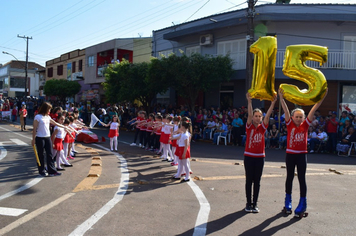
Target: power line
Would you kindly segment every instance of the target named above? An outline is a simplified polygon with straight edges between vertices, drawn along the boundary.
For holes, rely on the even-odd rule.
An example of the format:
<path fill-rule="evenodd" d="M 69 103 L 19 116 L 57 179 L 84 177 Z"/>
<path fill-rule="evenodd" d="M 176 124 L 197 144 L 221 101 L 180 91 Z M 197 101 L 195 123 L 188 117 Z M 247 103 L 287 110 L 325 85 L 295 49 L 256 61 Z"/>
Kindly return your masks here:
<path fill-rule="evenodd" d="M 183 22 L 184 24 L 186 22 L 200 10 L 209 2 L 211 1 L 209 0 L 206 2 L 196 11 Z"/>

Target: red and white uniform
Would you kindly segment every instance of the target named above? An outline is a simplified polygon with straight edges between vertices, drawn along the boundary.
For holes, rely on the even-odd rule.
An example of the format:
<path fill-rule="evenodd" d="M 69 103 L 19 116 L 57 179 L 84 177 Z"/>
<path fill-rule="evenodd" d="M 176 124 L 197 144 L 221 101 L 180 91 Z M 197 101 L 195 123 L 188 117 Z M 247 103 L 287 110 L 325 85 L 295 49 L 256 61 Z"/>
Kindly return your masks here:
<path fill-rule="evenodd" d="M 245 150 L 244 155 L 250 157 L 261 158 L 265 157 L 265 140 L 264 135 L 267 129 L 267 128 L 263 122 L 256 127 L 252 123 L 248 125 L 246 122 L 246 139 Z"/>
<path fill-rule="evenodd" d="M 73 138 L 67 133 L 65 137 L 64 138 L 64 142 L 67 143 L 74 143 L 75 139 Z M 70 134 L 74 137 L 75 137 L 76 133 L 74 131 Z M 69 126 L 72 127 L 74 127 L 70 124 Z"/>
<path fill-rule="evenodd" d="M 290 117 L 289 122 L 286 122 L 288 134 L 287 135 L 287 146 L 286 153 L 294 154 L 307 153 L 307 143 L 308 129 L 311 123 L 311 121 L 307 118 L 301 123 L 299 127 L 297 127 Z"/>
<path fill-rule="evenodd" d="M 141 118 L 139 119 L 141 122 L 139 125 L 141 131 L 146 131 L 147 130 L 146 123 L 147 125 L 147 121 L 143 118 L 139 117 Z"/>
<path fill-rule="evenodd" d="M 151 133 L 153 131 L 152 124 L 147 124 L 146 129 L 146 131 Z M 147 123 L 150 123 L 151 121 L 151 119 L 147 119 Z"/>
<path fill-rule="evenodd" d="M 163 127 L 158 127 L 160 128 L 156 128 L 155 133 L 155 134 L 160 136 L 162 131 L 161 132 L 162 128 Z M 160 123 L 163 124 L 163 122 Z"/>
<path fill-rule="evenodd" d="M 177 147 L 177 140 L 172 140 L 172 144 L 171 142 L 172 147 Z M 174 132 L 178 130 L 178 125 L 175 124 L 173 128 L 173 132 Z"/>
<path fill-rule="evenodd" d="M 180 158 L 178 159 L 182 159 L 182 156 L 184 152 L 185 145 L 185 141 L 188 140 L 188 145 L 186 153 L 186 158 L 190 158 L 190 147 L 189 142 L 190 138 L 190 134 L 187 130 L 185 133 L 180 134 L 180 138 L 177 141 L 177 145 L 176 150 L 174 154 Z"/>
<path fill-rule="evenodd" d="M 164 125 L 161 130 L 161 134 L 160 141 L 161 142 L 164 144 L 169 144 L 169 140 L 171 133 L 172 126 L 166 125 Z"/>
<path fill-rule="evenodd" d="M 55 138 L 53 143 L 54 147 L 53 149 L 59 151 L 63 150 L 63 138 L 64 138 L 66 133 L 64 129 L 57 126 L 55 126 L 54 131 L 57 130 L 58 130 L 58 131 Z"/>
<path fill-rule="evenodd" d="M 108 137 L 111 138 L 116 137 L 114 136 L 119 136 L 118 131 L 119 123 L 117 122 L 112 122 L 110 125 L 110 129 Z"/>

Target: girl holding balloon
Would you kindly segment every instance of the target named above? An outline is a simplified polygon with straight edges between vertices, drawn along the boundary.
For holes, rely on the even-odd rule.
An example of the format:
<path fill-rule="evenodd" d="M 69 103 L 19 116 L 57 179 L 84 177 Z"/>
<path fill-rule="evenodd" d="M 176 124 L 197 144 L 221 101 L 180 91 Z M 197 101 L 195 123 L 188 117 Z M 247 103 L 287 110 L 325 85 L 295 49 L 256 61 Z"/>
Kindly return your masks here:
<path fill-rule="evenodd" d="M 262 121 L 263 114 L 261 110 L 252 108 L 252 98 L 250 93 L 247 93 L 246 96 L 248 103 L 248 116 L 246 124 L 246 142 L 244 156 L 244 162 L 246 181 L 245 186 L 246 196 L 247 202 L 245 210 L 246 212 L 250 212 L 259 213 L 259 208 L 257 207 L 257 203 L 260 187 L 260 182 L 263 170 L 265 157 L 265 133 L 267 129 L 269 123 L 269 119 L 278 96 L 274 96 L 273 100 L 265 116 Z M 253 201 L 251 201 L 252 193 L 252 184 L 253 186 Z"/>
<path fill-rule="evenodd" d="M 294 175 L 295 167 L 297 167 L 297 171 L 300 188 L 300 200 L 295 212 L 295 217 L 303 217 L 307 216 L 306 210 L 307 208 L 307 201 L 306 197 L 307 189 L 305 175 L 306 175 L 307 161 L 307 141 L 308 129 L 313 120 L 315 111 L 319 108 L 326 96 L 328 91 L 327 88 L 323 98 L 313 106 L 305 120 L 305 115 L 304 110 L 297 108 L 290 113 L 288 108 L 284 99 L 284 90 L 280 88 L 278 92 L 281 104 L 285 114 L 285 120 L 288 132 L 287 137 L 286 160 L 286 164 L 287 176 L 285 186 L 286 195 L 285 196 L 285 201 L 284 212 L 288 214 L 292 214 L 292 200 L 291 196 L 292 192 L 292 186 Z"/>

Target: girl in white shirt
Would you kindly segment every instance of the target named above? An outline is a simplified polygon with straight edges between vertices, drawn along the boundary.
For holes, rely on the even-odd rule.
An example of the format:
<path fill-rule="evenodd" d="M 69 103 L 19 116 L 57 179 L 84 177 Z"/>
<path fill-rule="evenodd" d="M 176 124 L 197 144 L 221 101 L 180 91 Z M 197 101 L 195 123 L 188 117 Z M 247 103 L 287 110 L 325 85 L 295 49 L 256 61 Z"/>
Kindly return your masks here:
<path fill-rule="evenodd" d="M 176 179 L 180 179 L 180 174 L 184 169 L 185 174 L 185 178 L 180 181 L 182 182 L 186 182 L 190 181 L 190 175 L 191 171 L 190 169 L 189 158 L 191 157 L 190 152 L 190 139 L 191 135 L 188 130 L 190 130 L 191 126 L 191 122 L 189 118 L 184 118 L 186 119 L 182 121 L 180 129 L 181 133 L 180 134 L 173 137 L 172 139 L 177 139 L 177 147 L 175 153 L 178 156 L 179 160 L 177 175 L 172 178 Z"/>
<path fill-rule="evenodd" d="M 46 102 L 44 102 L 41 106 L 38 113 L 35 117 L 33 123 L 32 146 L 36 145 L 38 155 L 39 163 L 37 163 L 38 167 L 39 174 L 42 176 L 46 176 L 44 163 L 44 150 L 46 150 L 47 170 L 49 176 L 58 176 L 62 174 L 56 171 L 52 154 L 52 145 L 50 131 L 50 124 L 55 125 L 64 129 L 69 132 L 68 128 L 56 122 L 49 116 L 52 105 Z"/>
<path fill-rule="evenodd" d="M 102 125 L 107 127 L 110 126 L 110 130 L 108 136 L 110 139 L 110 145 L 111 151 L 113 151 L 113 147 L 115 143 L 115 151 L 117 151 L 117 149 L 118 141 L 117 141 L 119 134 L 119 130 L 120 122 L 117 116 L 115 115 L 113 115 L 112 119 L 108 124 L 104 124 Z"/>
<path fill-rule="evenodd" d="M 55 158 L 57 166 L 57 171 L 61 171 L 66 170 L 60 166 L 62 164 L 66 167 L 72 167 L 72 166 L 67 160 L 65 157 L 63 149 L 63 140 L 66 134 L 66 132 L 63 128 L 56 126 L 55 127 L 51 138 L 53 145 L 53 155 Z M 64 124 L 62 125 L 67 126 L 69 125 L 69 120 L 67 119 L 65 123 L 65 117 L 63 116 L 59 116 L 57 120 L 59 124 Z M 68 133 L 73 138 L 72 134 Z"/>

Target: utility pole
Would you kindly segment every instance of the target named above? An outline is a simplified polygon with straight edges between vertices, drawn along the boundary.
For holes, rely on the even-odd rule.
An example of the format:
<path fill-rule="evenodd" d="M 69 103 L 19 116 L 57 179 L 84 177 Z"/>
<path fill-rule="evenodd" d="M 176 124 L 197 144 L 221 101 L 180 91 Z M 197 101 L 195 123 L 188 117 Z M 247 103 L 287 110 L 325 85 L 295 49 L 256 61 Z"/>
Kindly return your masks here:
<path fill-rule="evenodd" d="M 28 95 L 27 89 L 27 85 L 28 69 L 28 40 L 31 39 L 32 39 L 32 37 L 24 36 L 26 35 L 22 36 L 18 35 L 16 36 L 20 38 L 26 39 L 26 56 L 25 71 L 25 99 L 26 99 Z"/>
<path fill-rule="evenodd" d="M 245 83 L 246 91 L 247 92 L 251 85 L 252 76 L 253 70 L 253 60 L 252 53 L 250 53 L 250 47 L 254 42 L 254 27 L 253 22 L 255 13 L 255 9 L 254 7 L 257 2 L 257 0 L 248 0 L 247 19 L 247 34 L 246 38 L 247 40 L 246 61 L 246 79 Z"/>

